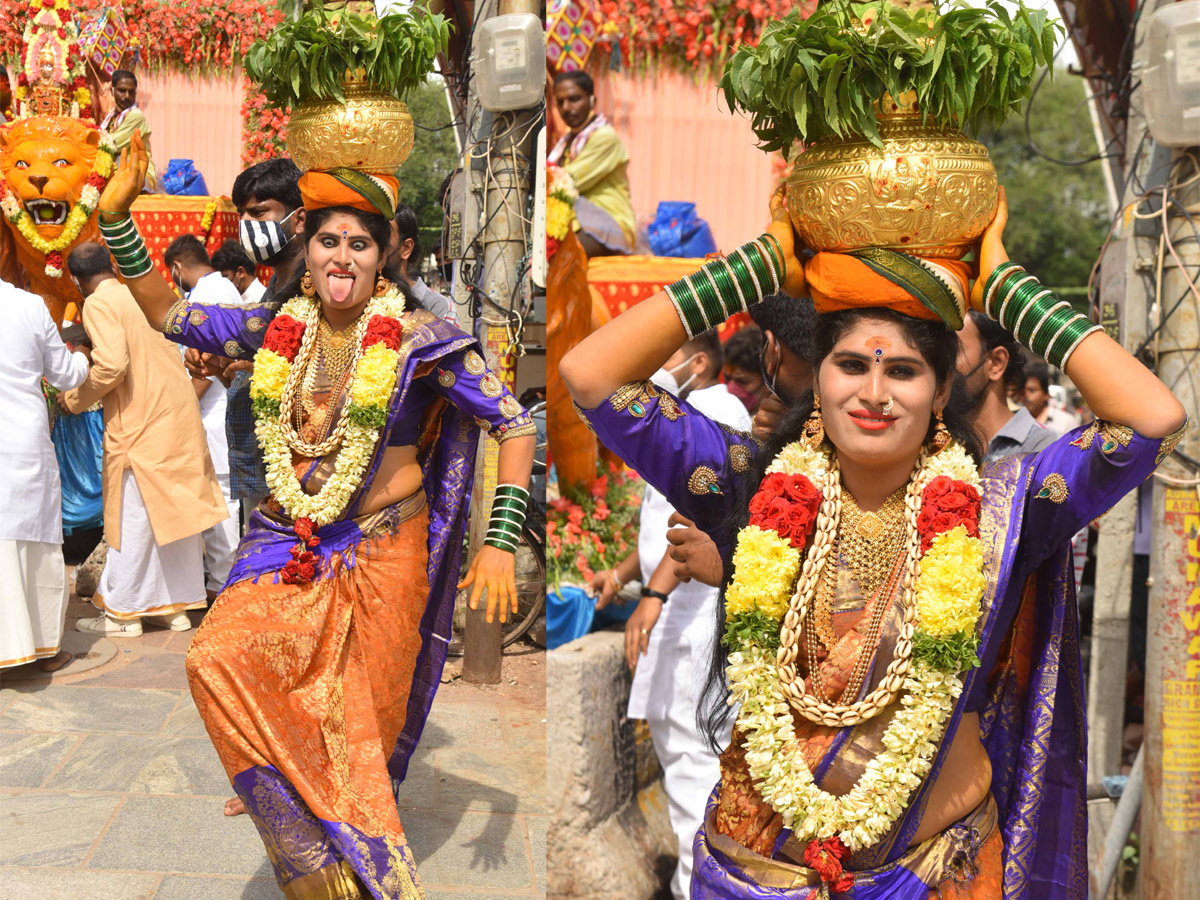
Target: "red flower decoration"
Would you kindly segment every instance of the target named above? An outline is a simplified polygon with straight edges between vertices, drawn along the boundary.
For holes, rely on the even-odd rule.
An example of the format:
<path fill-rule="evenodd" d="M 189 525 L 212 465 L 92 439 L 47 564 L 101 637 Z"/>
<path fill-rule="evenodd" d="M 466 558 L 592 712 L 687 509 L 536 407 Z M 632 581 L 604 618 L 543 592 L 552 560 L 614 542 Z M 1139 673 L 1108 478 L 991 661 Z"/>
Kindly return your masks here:
<path fill-rule="evenodd" d="M 816 519 L 821 500 L 821 494 L 806 476 L 799 474 L 772 473 L 766 476 L 750 503 L 750 524 L 775 531 L 799 551 L 803 552 Z"/>
<path fill-rule="evenodd" d="M 364 349 L 378 343 L 384 343 L 390 350 L 399 350 L 403 331 L 401 322 L 393 317 L 374 315 L 368 323 L 366 331 L 362 340 L 362 345 Z"/>
<path fill-rule="evenodd" d="M 312 552 L 302 549 L 302 545 L 296 545 L 291 550 L 293 559 L 286 563 L 281 571 L 281 578 L 285 583 L 296 584 L 311 582 L 317 573 L 317 557 Z"/>
<path fill-rule="evenodd" d="M 314 547 L 319 545 L 320 539 L 315 535 L 316 526 L 311 518 L 306 516 L 298 518 L 295 522 L 293 527 L 298 537 L 307 547 Z"/>
<path fill-rule="evenodd" d="M 60 251 L 50 251 L 45 257 L 47 265 L 51 267 L 61 269 L 63 264 L 63 258 Z"/>
<path fill-rule="evenodd" d="M 921 538 L 921 552 L 926 553 L 935 537 L 960 525 L 965 526 L 968 536 L 979 537 L 978 525 L 980 510 L 980 494 L 975 487 L 947 476 L 937 476 L 925 489 L 922 495 L 922 507 L 916 524 Z"/>
<path fill-rule="evenodd" d="M 829 882 L 834 892 L 843 892 L 853 886 L 853 876 L 844 871 L 842 861 L 849 858 L 851 852 L 841 841 L 837 835 L 824 841 L 815 839 L 809 842 L 805 849 L 804 858 L 805 865 L 817 872 L 822 881 Z"/>
<path fill-rule="evenodd" d="M 298 351 L 305 328 L 304 324 L 285 314 L 281 314 L 275 317 L 268 327 L 264 337 L 264 348 L 271 350 L 291 362 L 295 357 Z"/>
<path fill-rule="evenodd" d="M 560 240 L 552 236 L 547 236 L 547 260 L 553 257 L 557 251 L 560 245 Z"/>

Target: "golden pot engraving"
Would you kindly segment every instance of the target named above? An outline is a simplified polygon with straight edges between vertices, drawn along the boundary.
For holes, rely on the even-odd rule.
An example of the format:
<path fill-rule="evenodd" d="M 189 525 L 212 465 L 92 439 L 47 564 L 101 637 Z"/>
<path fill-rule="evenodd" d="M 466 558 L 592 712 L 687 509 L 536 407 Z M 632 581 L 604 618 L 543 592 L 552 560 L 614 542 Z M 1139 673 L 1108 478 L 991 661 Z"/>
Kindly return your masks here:
<path fill-rule="evenodd" d="M 413 121 L 406 104 L 390 95 L 374 91 L 360 85 L 344 84 L 345 104 L 332 100 L 299 104 L 293 112 L 288 125 L 286 142 L 290 156 L 301 169 L 344 167 L 382 174 L 393 174 L 411 153 L 414 140 Z"/>
<path fill-rule="evenodd" d="M 884 103 L 892 109 L 878 114 L 882 150 L 863 138 L 823 138 L 798 157 L 788 183 L 789 210 L 797 233 L 813 250 L 843 252 L 866 247 L 880 247 L 930 257 L 961 259 L 987 227 L 995 212 L 998 196 L 997 176 L 985 146 L 954 129 L 924 124 L 911 103 Z"/>

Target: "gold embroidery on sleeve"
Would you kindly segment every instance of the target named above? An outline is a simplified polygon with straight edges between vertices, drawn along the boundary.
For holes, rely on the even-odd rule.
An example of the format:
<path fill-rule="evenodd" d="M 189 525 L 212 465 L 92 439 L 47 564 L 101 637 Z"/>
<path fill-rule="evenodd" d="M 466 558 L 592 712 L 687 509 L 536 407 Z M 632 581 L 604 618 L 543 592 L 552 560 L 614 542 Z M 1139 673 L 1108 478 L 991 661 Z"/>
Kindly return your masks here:
<path fill-rule="evenodd" d="M 740 444 L 735 444 L 730 446 L 729 451 L 730 460 L 732 468 L 735 473 L 743 474 L 749 471 L 752 455 L 748 447 Z"/>
<path fill-rule="evenodd" d="M 1047 499 L 1056 504 L 1063 504 L 1068 498 L 1069 493 L 1067 484 L 1063 476 L 1058 473 L 1050 473 L 1045 478 L 1036 496 L 1039 499 Z"/>
<path fill-rule="evenodd" d="M 208 320 L 209 315 L 201 310 L 197 309 L 193 309 L 187 314 L 188 323 L 193 326 L 201 326 Z"/>
<path fill-rule="evenodd" d="M 502 415 L 509 419 L 513 419 L 522 414 L 524 410 L 515 398 L 510 395 L 502 398 L 499 404 L 499 409 Z"/>
<path fill-rule="evenodd" d="M 481 378 L 479 385 L 481 393 L 486 397 L 493 398 L 500 396 L 503 391 L 503 387 L 499 379 L 494 373 L 489 372 Z"/>
<path fill-rule="evenodd" d="M 226 342 L 223 346 L 226 356 L 231 357 L 236 357 L 242 354 L 242 349 L 236 341 L 231 340 Z"/>
<path fill-rule="evenodd" d="M 587 416 L 586 412 L 572 399 L 572 406 L 578 416 L 583 422 L 589 431 L 594 435 L 596 435 L 595 429 Z"/>
<path fill-rule="evenodd" d="M 722 494 L 717 479 L 717 475 L 714 470 L 706 466 L 697 466 L 693 470 L 688 480 L 688 488 L 691 493 L 701 496 L 709 494 Z"/>
<path fill-rule="evenodd" d="M 484 361 L 476 351 L 472 350 L 468 350 L 463 357 L 463 366 L 466 371 L 473 375 L 481 375 L 484 371 L 486 367 Z"/>
<path fill-rule="evenodd" d="M 456 381 L 456 376 L 452 370 L 438 369 L 438 374 L 437 379 L 440 385 L 445 388 L 449 388 L 453 387 Z"/>
<path fill-rule="evenodd" d="M 1161 464 L 1166 458 L 1182 441 L 1189 427 L 1190 422 L 1186 419 L 1181 427 L 1171 434 L 1165 437 L 1161 440 L 1158 452 L 1155 461 L 1156 465 Z"/>

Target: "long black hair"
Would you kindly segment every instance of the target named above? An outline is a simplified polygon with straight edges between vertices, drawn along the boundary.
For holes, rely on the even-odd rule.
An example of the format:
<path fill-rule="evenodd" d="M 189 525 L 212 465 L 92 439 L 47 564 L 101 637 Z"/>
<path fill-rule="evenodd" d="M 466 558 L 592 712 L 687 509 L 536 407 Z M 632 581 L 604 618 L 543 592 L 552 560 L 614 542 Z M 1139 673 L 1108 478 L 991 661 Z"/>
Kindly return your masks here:
<path fill-rule="evenodd" d="M 350 207 L 337 206 L 306 210 L 303 233 L 298 235 L 307 247 L 310 238 L 320 231 L 323 224 L 335 214 L 352 216 L 360 223 L 380 250 L 381 258 L 385 258 L 391 237 L 391 227 L 389 221 L 379 214 L 370 213 Z M 408 309 L 424 308 L 411 291 L 407 282 L 396 266 L 384 264 L 383 275 L 397 285 Z M 276 295 L 282 298 L 290 298 L 301 294 L 300 283 L 307 266 L 298 272 Z"/>
<path fill-rule="evenodd" d="M 842 310 L 817 316 L 812 338 L 812 363 L 815 373 L 840 339 L 864 318 L 895 323 L 908 341 L 932 368 L 938 385 L 952 381 L 951 395 L 943 413 L 944 424 L 952 436 L 978 464 L 984 456 L 969 415 L 969 402 L 958 380 L 954 378 L 959 345 L 957 335 L 939 322 L 917 319 L 883 308 Z M 732 560 L 727 559 L 717 610 L 717 633 L 697 710 L 697 722 L 710 747 L 719 754 L 724 748 L 720 742 L 731 717 L 725 673 L 729 652 L 721 641 L 725 625 L 725 590 L 732 576 Z M 757 452 L 736 503 L 732 505 L 724 526 L 724 534 L 734 536 L 749 522 L 749 503 L 760 484 L 770 463 L 786 445 L 799 439 L 814 407 L 813 392 L 808 390 L 786 413 L 777 429 Z M 926 441 L 931 439 L 936 428 L 936 419 L 931 415 Z"/>

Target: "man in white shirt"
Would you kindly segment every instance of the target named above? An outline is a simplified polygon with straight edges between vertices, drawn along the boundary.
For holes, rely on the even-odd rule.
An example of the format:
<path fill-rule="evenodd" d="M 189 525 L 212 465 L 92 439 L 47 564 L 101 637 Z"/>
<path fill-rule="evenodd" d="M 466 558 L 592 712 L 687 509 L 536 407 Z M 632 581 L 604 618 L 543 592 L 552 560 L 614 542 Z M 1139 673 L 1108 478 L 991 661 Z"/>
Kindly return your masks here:
<path fill-rule="evenodd" d="M 647 485 L 641 508 L 637 551 L 614 568 L 597 574 L 594 586 L 600 594 L 600 608 L 612 600 L 625 582 L 640 576 L 643 586 L 642 600 L 626 623 L 626 658 L 634 673 L 627 716 L 646 719 L 663 773 L 671 823 L 678 842 L 679 861 L 670 886 L 675 899 L 682 900 L 690 895 L 693 844 L 713 784 L 720 779 L 718 759 L 697 727 L 696 715 L 702 681 L 697 663 L 712 657 L 719 589 L 695 581 L 681 583 L 674 573 L 675 563 L 668 555 L 668 521 L 675 511 L 660 493 Z M 724 356 L 716 331 L 710 331 L 684 343 L 650 380 L 686 402 L 705 417 L 748 434 L 752 420 L 743 403 L 719 381 Z"/>
<path fill-rule="evenodd" d="M 226 240 L 212 256 L 211 264 L 223 277 L 232 282 L 239 292 L 243 302 L 248 306 L 257 304 L 266 292 L 266 286 L 257 277 L 255 264 L 245 252 L 238 240 Z"/>
<path fill-rule="evenodd" d="M 192 376 L 191 380 L 198 399 L 210 456 L 229 512 L 229 518 L 213 526 L 203 533 L 205 552 L 206 590 L 210 601 L 219 593 L 231 568 L 239 538 L 240 505 L 232 496 L 226 432 L 226 386 L 216 377 L 201 378 Z M 213 267 L 219 258 L 210 260 L 201 242 L 192 235 L 181 235 L 173 241 L 164 254 L 164 260 L 177 286 L 189 299 L 203 303 L 241 304 L 246 302 L 246 290 L 240 290 L 236 282 Z M 253 265 L 238 246 L 247 267 L 253 270 Z M 262 290 L 263 286 L 255 279 L 251 280 Z M 220 253 L 232 242 L 226 242 Z"/>
<path fill-rule="evenodd" d="M 61 339 L 42 298 L 0 280 L 0 306 L 4 311 L 4 327 L 0 329 L 0 408 L 4 411 L 6 430 L 4 466 L 0 466 L 0 669 L 41 659 L 44 671 L 55 671 L 71 659 L 60 647 L 67 606 L 68 592 L 62 553 L 61 497 L 58 465 L 51 440 L 47 403 L 42 391 L 42 378 L 57 390 L 69 390 L 82 384 L 88 375 L 88 361 L 84 353 L 72 353 Z"/>

